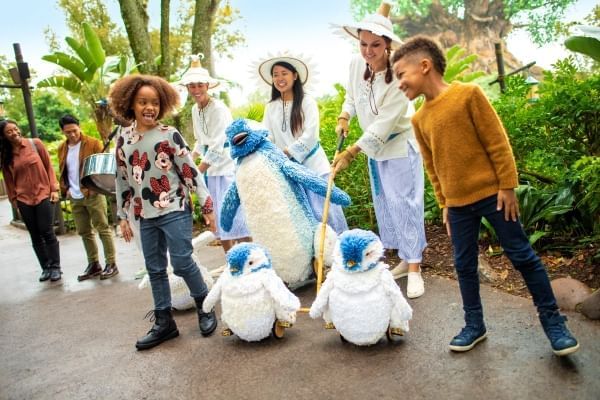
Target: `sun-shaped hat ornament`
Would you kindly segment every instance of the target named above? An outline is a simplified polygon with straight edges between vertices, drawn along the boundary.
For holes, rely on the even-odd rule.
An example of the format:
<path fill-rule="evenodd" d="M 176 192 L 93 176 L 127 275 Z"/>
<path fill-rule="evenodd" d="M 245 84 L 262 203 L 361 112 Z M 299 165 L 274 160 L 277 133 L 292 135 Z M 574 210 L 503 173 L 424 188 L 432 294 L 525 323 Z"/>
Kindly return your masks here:
<path fill-rule="evenodd" d="M 269 54 L 252 64 L 250 72 L 253 77 L 257 77 L 259 82 L 264 83 L 271 87 L 272 83 L 272 69 L 275 64 L 282 62 L 291 65 L 296 71 L 305 91 L 306 91 L 316 83 L 316 70 L 310 58 L 302 54 L 293 54 L 287 51 L 276 54 Z"/>
<path fill-rule="evenodd" d="M 349 35 L 355 39 L 359 39 L 359 31 L 365 30 L 377 35 L 389 38 L 392 42 L 392 47 L 397 47 L 401 46 L 403 42 L 393 31 L 392 23 L 389 16 L 391 5 L 382 1 L 376 13 L 365 16 L 360 22 L 345 25 L 331 24 L 338 35 L 345 37 Z"/>

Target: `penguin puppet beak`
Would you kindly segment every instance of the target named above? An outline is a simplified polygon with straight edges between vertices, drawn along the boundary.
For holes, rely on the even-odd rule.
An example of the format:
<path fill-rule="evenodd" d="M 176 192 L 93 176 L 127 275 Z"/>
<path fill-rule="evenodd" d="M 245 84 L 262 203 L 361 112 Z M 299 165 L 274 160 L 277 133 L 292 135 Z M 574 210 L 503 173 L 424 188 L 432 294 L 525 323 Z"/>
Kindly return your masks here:
<path fill-rule="evenodd" d="M 232 141 L 233 145 L 240 145 L 244 143 L 248 136 L 248 133 L 246 132 L 240 132 L 233 137 Z"/>
<path fill-rule="evenodd" d="M 359 269 L 359 264 L 353 260 L 347 260 L 345 264 L 345 269 L 349 271 L 355 271 L 358 267 Z"/>

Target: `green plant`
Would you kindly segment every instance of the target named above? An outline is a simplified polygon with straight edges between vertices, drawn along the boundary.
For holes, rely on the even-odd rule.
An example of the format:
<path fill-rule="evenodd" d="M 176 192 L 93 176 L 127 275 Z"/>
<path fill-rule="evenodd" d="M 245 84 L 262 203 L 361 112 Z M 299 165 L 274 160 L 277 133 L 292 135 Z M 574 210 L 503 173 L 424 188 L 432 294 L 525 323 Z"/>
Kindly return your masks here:
<path fill-rule="evenodd" d="M 471 67 L 478 57 L 476 54 L 465 55 L 466 50 L 458 45 L 454 45 L 445 53 L 446 61 L 446 69 L 444 75 L 444 80 L 449 83 L 455 81 L 455 80 L 463 82 L 471 82 L 485 75 L 484 71 L 468 71 Z"/>
<path fill-rule="evenodd" d="M 575 205 L 580 217 L 581 225 L 589 232 L 596 235 L 600 234 L 600 157 L 583 157 L 575 162 L 572 168 L 568 173 L 565 181 L 575 195 Z"/>
<path fill-rule="evenodd" d="M 596 62 L 600 62 L 600 41 L 597 37 L 583 36 L 572 36 L 565 40 L 564 44 L 569 50 L 583 54 L 588 56 L 595 60 Z M 592 29 L 598 30 L 598 27 L 582 27 L 581 29 L 587 30 Z"/>
<path fill-rule="evenodd" d="M 366 156 L 360 155 L 346 170 L 335 177 L 335 185 L 347 192 L 352 199 L 352 204 L 343 210 L 348 223 L 351 228 L 359 227 L 365 229 L 376 230 L 376 223 L 370 191 L 370 183 Z M 335 130 L 338 116 L 344 100 L 345 90 L 342 85 L 335 84 L 336 95 L 323 97 L 318 101 L 321 119 L 320 124 L 321 130 L 320 134 L 321 144 L 330 160 L 332 160 L 337 146 L 337 137 Z M 345 143 L 354 143 L 362 133 L 355 118 L 350 122 L 350 131 Z"/>
<path fill-rule="evenodd" d="M 107 57 L 98 37 L 90 25 L 84 22 L 83 26 L 84 39 L 81 43 L 71 37 L 66 37 L 65 41 L 73 51 L 73 55 L 58 51 L 41 57 L 42 59 L 53 63 L 68 71 L 70 75 L 58 75 L 47 78 L 38 83 L 36 87 L 57 87 L 82 96 L 94 112 L 93 117 L 96 122 L 98 130 L 104 140 L 109 136 L 113 118 L 109 115 L 106 99 L 110 84 L 118 78 L 135 71 L 137 67 L 127 56 L 117 56 Z"/>
<path fill-rule="evenodd" d="M 572 211 L 574 203 L 574 197 L 569 188 L 564 187 L 557 190 L 546 190 L 538 189 L 530 185 L 520 185 L 516 190 L 517 197 L 519 201 L 520 209 L 520 219 L 524 229 L 530 237 L 530 242 L 532 245 L 541 238 L 549 234 L 550 224 L 556 221 L 556 217 Z"/>

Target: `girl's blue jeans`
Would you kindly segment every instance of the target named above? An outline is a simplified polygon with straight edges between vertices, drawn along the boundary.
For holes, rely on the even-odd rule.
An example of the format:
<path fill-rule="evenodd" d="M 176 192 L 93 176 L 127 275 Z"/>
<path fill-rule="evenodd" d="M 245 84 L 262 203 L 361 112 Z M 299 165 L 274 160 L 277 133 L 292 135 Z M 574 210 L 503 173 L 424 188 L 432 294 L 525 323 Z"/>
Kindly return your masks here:
<path fill-rule="evenodd" d="M 478 258 L 479 249 L 478 240 L 481 221 L 482 217 L 486 218 L 493 227 L 505 253 L 515 268 L 520 271 L 531 294 L 534 302 L 539 312 L 557 309 L 556 301 L 549 280 L 546 270 L 539 257 L 535 254 L 519 221 L 505 220 L 504 210 L 497 210 L 497 196 L 495 195 L 465 206 L 448 208 L 448 215 L 451 232 L 451 238 L 454 250 L 455 266 L 458 278 L 465 313 L 476 312 L 482 312 L 482 307 L 479 289 Z"/>
<path fill-rule="evenodd" d="M 204 297 L 207 293 L 207 287 L 195 262 L 192 257 L 192 216 L 189 210 L 175 211 L 152 219 L 141 219 L 140 224 L 141 239 L 143 252 L 152 290 L 155 310 L 166 310 L 171 308 L 171 295 L 167 271 L 167 250 L 175 274 L 183 278 L 190 290 L 191 296 L 195 298 Z"/>

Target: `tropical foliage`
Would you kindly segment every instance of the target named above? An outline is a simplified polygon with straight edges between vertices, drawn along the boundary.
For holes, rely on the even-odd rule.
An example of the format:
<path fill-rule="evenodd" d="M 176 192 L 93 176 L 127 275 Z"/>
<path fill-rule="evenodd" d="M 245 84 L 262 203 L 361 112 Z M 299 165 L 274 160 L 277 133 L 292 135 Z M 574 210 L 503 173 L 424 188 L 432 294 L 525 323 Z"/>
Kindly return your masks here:
<path fill-rule="evenodd" d="M 108 137 L 113 120 L 109 114 L 106 100 L 110 84 L 117 79 L 136 70 L 136 66 L 125 56 L 115 56 L 107 57 L 100 41 L 93 29 L 88 23 L 82 23 L 84 40 L 79 41 L 69 36 L 65 40 L 74 54 L 57 51 L 41 58 L 63 68 L 69 74 L 52 76 L 43 80 L 38 83 L 37 88 L 54 87 L 63 89 L 82 97 L 93 111 L 93 118 L 96 122 L 98 131 L 104 140 Z"/>

